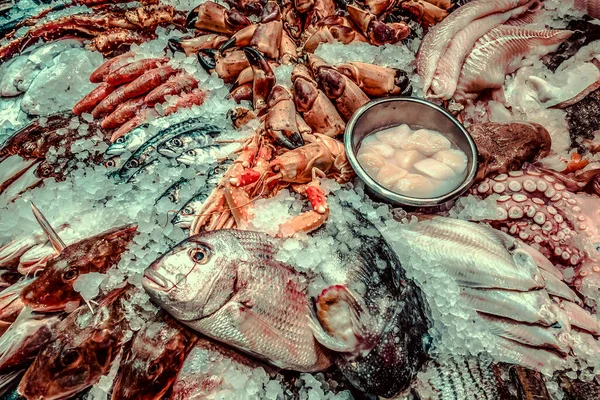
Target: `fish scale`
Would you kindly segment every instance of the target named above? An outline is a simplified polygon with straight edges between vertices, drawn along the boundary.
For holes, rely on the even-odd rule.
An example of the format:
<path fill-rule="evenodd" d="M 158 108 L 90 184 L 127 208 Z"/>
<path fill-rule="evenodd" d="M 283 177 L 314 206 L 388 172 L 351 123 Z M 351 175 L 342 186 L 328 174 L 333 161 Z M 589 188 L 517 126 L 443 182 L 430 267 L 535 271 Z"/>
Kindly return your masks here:
<path fill-rule="evenodd" d="M 430 400 L 494 400 L 501 399 L 497 381 L 491 363 L 477 358 L 454 358 L 447 360 L 435 360 L 430 362 L 427 368 L 423 373 L 426 380 L 420 380 L 417 384 L 417 391 L 419 395 Z"/>
<path fill-rule="evenodd" d="M 240 232 L 240 243 L 245 250 L 247 261 L 239 262 L 238 267 L 240 271 L 239 275 L 246 275 L 247 280 L 242 283 L 251 290 L 239 290 L 232 299 L 247 307 L 247 311 L 243 306 L 238 309 L 236 303 L 212 316 L 199 321 L 193 325 L 202 331 L 211 330 L 212 325 L 227 326 L 229 319 L 238 312 L 251 311 L 251 316 L 241 316 L 248 322 L 245 333 L 227 329 L 217 331 L 217 338 L 232 342 L 245 349 L 254 348 L 254 352 L 275 360 L 280 360 L 277 364 L 284 368 L 296 365 L 309 371 L 316 365 L 321 369 L 324 355 L 320 350 L 307 326 L 308 304 L 306 296 L 306 284 L 299 283 L 293 271 L 274 260 L 275 246 L 262 236 L 256 235 L 251 232 Z M 277 288 L 285 288 L 285 296 L 276 296 Z M 271 340 L 278 340 L 282 348 L 273 348 Z M 277 336 L 273 338 L 273 329 L 263 325 L 269 322 L 277 332 Z M 260 315 L 260 319 L 256 321 L 252 314 Z"/>

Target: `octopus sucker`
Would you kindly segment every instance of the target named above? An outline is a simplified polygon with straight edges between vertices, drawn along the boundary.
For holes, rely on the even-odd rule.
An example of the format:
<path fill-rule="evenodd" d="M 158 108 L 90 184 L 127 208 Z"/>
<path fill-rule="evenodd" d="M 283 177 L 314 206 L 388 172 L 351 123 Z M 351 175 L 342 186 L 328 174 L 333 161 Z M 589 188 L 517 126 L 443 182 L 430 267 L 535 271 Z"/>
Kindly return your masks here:
<path fill-rule="evenodd" d="M 519 175 L 509 175 L 508 180 L 504 181 L 507 190 L 498 194 L 526 196 L 526 201 L 519 203 L 511 201 L 502 202 L 498 199 L 497 204 L 499 208 L 506 210 L 506 216 L 488 221 L 493 227 L 501 229 L 506 228 L 506 232 L 531 244 L 537 244 L 541 253 L 562 268 L 574 267 L 576 277 L 581 277 L 573 282 L 578 290 L 582 288 L 581 280 L 588 279 L 590 275 L 599 275 L 594 269 L 585 266 L 595 264 L 600 257 L 600 231 L 597 227 L 598 211 L 600 207 L 600 198 L 595 195 L 570 191 L 568 184 L 568 178 L 556 172 L 526 164 Z M 496 184 L 495 178 L 483 180 L 472 192 L 476 196 L 485 198 L 495 193 L 490 189 Z M 519 204 L 525 212 L 521 218 L 509 218 L 509 210 Z M 519 191 L 510 190 L 519 186 L 523 188 Z M 514 222 L 524 222 L 524 224 L 514 226 Z M 545 187 L 541 182 L 548 182 Z M 567 298 L 573 301 L 573 296 Z"/>

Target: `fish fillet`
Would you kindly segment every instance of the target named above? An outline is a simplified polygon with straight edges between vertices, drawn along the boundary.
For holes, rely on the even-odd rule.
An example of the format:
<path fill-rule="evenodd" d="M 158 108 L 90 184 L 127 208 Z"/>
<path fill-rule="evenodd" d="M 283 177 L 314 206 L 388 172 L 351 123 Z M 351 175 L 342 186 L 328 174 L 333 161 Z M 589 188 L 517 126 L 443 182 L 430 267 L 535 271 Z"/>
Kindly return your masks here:
<path fill-rule="evenodd" d="M 495 13 L 501 13 L 521 6 L 528 3 L 530 0 L 475 0 L 459 8 L 450 14 L 441 22 L 433 27 L 425 37 L 420 47 L 417 57 L 417 70 L 423 81 L 423 89 L 426 94 L 428 91 L 440 59 L 453 37 L 462 29 L 476 19 L 482 18 Z"/>
<path fill-rule="evenodd" d="M 495 354 L 494 359 L 498 361 L 525 366 L 537 370 L 546 370 L 550 371 L 554 369 L 561 369 L 564 365 L 564 360 L 555 352 L 527 346 L 517 342 L 499 337 Z"/>
<path fill-rule="evenodd" d="M 431 85 L 431 89 L 435 98 L 450 99 L 453 95 L 456 89 L 463 64 L 468 54 L 475 44 L 477 40 L 494 28 L 506 22 L 510 19 L 523 13 L 527 10 L 530 3 L 506 12 L 497 14 L 492 14 L 483 18 L 474 21 L 461 30 L 452 40 L 440 60 L 438 65 Z"/>
<path fill-rule="evenodd" d="M 501 318 L 495 318 L 480 314 L 480 317 L 485 321 L 487 326 L 493 334 L 523 344 L 534 347 L 548 348 L 559 352 L 564 356 L 568 354 L 570 350 L 569 346 L 560 340 L 559 333 L 565 332 L 560 328 L 544 327 L 533 325 L 529 325 L 516 322 Z"/>
<path fill-rule="evenodd" d="M 466 288 L 461 288 L 461 294 L 463 298 L 467 300 L 470 306 L 477 311 L 483 312 L 488 314 L 512 319 L 520 322 L 550 326 L 559 321 L 551 306 L 552 302 L 545 290 L 538 290 L 527 292 L 517 292 L 505 290 L 493 290 Z"/>
<path fill-rule="evenodd" d="M 545 286 L 540 271 L 533 271 L 526 268 L 520 268 L 511 262 L 490 252 L 473 245 L 465 244 L 439 237 L 431 237 L 413 231 L 414 236 L 406 232 L 405 238 L 407 244 L 424 257 L 423 261 L 433 266 L 437 265 L 454 278 L 459 285 L 477 288 L 502 288 L 520 291 L 527 291 Z"/>
<path fill-rule="evenodd" d="M 538 58 L 557 49 L 560 44 L 571 36 L 572 32 L 565 30 L 531 30 L 526 28 L 501 25 L 493 29 L 478 40 L 466 59 L 461 72 L 455 96 L 455 100 L 462 101 L 477 97 L 483 90 L 500 88 L 504 84 L 505 76 L 515 71 L 522 66 L 524 59 Z"/>

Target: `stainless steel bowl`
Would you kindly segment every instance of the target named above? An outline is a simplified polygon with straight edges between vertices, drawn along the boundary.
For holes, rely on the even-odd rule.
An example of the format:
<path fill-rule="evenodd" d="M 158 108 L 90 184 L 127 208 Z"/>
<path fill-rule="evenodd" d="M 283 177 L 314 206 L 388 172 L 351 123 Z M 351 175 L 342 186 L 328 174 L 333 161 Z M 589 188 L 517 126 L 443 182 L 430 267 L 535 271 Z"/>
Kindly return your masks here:
<path fill-rule="evenodd" d="M 397 97 L 391 97 L 371 101 L 357 110 L 348 122 L 345 130 L 344 141 L 345 150 L 350 163 L 360 179 L 364 181 L 373 194 L 379 199 L 397 206 L 399 205 L 420 207 L 437 206 L 453 199 L 464 193 L 472 184 L 476 175 L 478 166 L 476 145 L 468 132 L 454 117 L 441 107 L 419 98 Z M 467 172 L 463 182 L 454 190 L 441 196 L 429 198 L 419 198 L 402 195 L 385 188 L 373 180 L 362 167 L 356 157 L 357 152 L 364 137 L 373 132 L 401 124 L 407 124 L 412 128 L 424 128 L 438 131 L 445 135 L 467 155 Z"/>

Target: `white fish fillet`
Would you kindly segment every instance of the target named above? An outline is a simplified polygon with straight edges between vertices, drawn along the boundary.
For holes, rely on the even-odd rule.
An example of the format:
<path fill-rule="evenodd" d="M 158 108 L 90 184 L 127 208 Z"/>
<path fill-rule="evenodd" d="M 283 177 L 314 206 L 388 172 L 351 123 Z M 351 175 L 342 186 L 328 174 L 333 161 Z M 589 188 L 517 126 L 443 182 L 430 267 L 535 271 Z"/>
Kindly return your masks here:
<path fill-rule="evenodd" d="M 576 293 L 572 290 L 562 281 L 557 278 L 553 275 L 543 270 L 541 270 L 542 275 L 546 283 L 545 289 L 550 295 L 565 299 L 575 303 L 579 303 L 581 302 L 579 298 Z"/>
<path fill-rule="evenodd" d="M 474 0 L 459 8 L 450 14 L 442 21 L 431 29 L 425 37 L 420 47 L 417 57 L 417 70 L 423 81 L 423 89 L 426 94 L 429 89 L 436 69 L 441 57 L 453 37 L 462 29 L 473 21 L 494 13 L 501 13 L 521 6 L 528 3 L 530 0 Z"/>
<path fill-rule="evenodd" d="M 494 360 L 514 364 L 518 364 L 532 369 L 543 370 L 551 373 L 555 370 L 561 369 L 564 365 L 565 360 L 560 357 L 554 352 L 528 346 L 519 343 L 511 340 L 498 337 L 498 341 L 496 351 L 494 355 Z"/>
<path fill-rule="evenodd" d="M 565 30 L 531 30 L 526 28 L 501 25 L 493 29 L 478 40 L 466 59 L 463 66 L 454 98 L 459 101 L 464 101 L 476 97 L 483 91 L 487 89 L 498 89 L 504 84 L 505 76 L 515 71 L 524 64 L 523 60 L 537 58 L 555 50 L 562 42 L 570 37 L 573 32 Z"/>
<path fill-rule="evenodd" d="M 459 32 L 452 40 L 441 58 L 437 67 L 435 75 L 431 84 L 431 88 L 435 98 L 451 99 L 456 89 L 463 64 L 468 54 L 475 44 L 478 39 L 494 28 L 506 22 L 511 18 L 524 12 L 528 9 L 528 4 L 503 13 L 490 15 L 472 22 Z"/>
<path fill-rule="evenodd" d="M 568 354 L 570 350 L 568 344 L 560 339 L 559 334 L 564 333 L 563 328 L 541 327 L 543 326 L 529 325 L 520 323 L 501 318 L 496 318 L 480 314 L 480 317 L 485 321 L 488 328 L 495 335 L 521 343 L 529 346 L 547 348 L 558 351 L 564 356 Z"/>
<path fill-rule="evenodd" d="M 458 285 L 479 288 L 503 288 L 511 290 L 526 291 L 543 287 L 544 281 L 538 270 L 533 270 L 517 267 L 514 263 L 507 260 L 475 245 L 461 243 L 442 237 L 432 237 L 420 234 L 410 235 L 408 231 L 405 237 L 407 243 L 419 253 L 424 255 L 424 261 L 441 267 L 457 281 Z"/>
<path fill-rule="evenodd" d="M 545 326 L 550 326 L 559 321 L 551 307 L 552 303 L 546 291 L 542 289 L 528 292 L 518 292 L 503 290 L 465 288 L 461 288 L 461 294 L 463 298 L 467 300 L 470 306 L 477 311 L 501 317 L 510 318 L 517 321 L 533 324 L 539 324 Z"/>
<path fill-rule="evenodd" d="M 562 301 L 560 304 L 567 315 L 571 325 L 583 330 L 587 331 L 596 336 L 600 335 L 600 321 L 594 316 L 584 309 L 573 303 L 568 301 Z"/>

